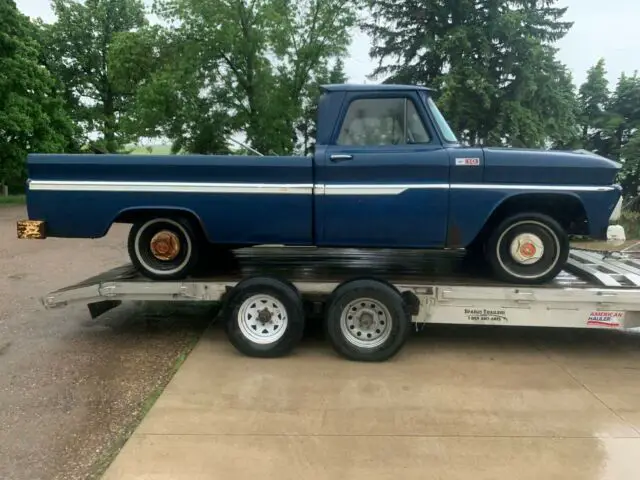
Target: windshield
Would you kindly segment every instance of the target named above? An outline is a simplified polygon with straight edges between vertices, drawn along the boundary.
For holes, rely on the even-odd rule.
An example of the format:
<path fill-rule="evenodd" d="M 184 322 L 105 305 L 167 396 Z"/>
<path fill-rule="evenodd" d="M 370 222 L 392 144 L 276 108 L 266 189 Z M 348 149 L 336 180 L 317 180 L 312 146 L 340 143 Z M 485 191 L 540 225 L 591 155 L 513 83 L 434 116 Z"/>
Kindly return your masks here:
<path fill-rule="evenodd" d="M 431 97 L 428 95 L 423 95 L 423 99 L 424 99 L 429 109 L 433 115 L 438 126 L 443 136 L 445 141 L 451 143 L 458 143 L 458 139 L 454 133 L 451 129 L 446 120 Z"/>

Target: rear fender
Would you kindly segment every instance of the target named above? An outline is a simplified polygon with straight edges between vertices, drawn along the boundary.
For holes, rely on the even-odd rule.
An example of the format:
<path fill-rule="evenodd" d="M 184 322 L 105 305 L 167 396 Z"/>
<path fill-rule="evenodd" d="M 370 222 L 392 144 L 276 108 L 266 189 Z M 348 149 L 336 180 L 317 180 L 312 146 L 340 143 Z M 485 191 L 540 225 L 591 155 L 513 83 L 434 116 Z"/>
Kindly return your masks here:
<path fill-rule="evenodd" d="M 187 208 L 171 206 L 137 206 L 123 209 L 118 212 L 103 235 L 105 235 L 113 223 L 134 223 L 140 218 L 147 218 L 165 216 L 169 216 L 174 217 L 179 216 L 183 216 L 193 221 L 196 227 L 198 227 L 208 241 L 211 241 L 200 217 L 192 210 Z"/>

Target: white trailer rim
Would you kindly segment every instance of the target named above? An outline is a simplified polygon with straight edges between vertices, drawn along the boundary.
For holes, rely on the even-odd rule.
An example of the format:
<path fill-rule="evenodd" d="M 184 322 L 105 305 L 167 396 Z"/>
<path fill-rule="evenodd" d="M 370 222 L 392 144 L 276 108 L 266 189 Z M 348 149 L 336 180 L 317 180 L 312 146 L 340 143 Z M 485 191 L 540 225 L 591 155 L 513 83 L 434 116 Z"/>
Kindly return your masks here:
<path fill-rule="evenodd" d="M 360 348 L 370 349 L 378 347 L 386 342 L 391 334 L 393 319 L 386 306 L 377 300 L 369 298 L 360 298 L 352 301 L 343 309 L 340 320 L 341 333 L 348 342 L 353 345 Z"/>
<path fill-rule="evenodd" d="M 283 304 L 273 296 L 264 294 L 256 294 L 246 299 L 241 305 L 238 311 L 237 321 L 242 334 L 251 341 L 258 344 L 265 345 L 277 342 L 284 334 L 287 328 L 288 322 L 287 312 Z"/>

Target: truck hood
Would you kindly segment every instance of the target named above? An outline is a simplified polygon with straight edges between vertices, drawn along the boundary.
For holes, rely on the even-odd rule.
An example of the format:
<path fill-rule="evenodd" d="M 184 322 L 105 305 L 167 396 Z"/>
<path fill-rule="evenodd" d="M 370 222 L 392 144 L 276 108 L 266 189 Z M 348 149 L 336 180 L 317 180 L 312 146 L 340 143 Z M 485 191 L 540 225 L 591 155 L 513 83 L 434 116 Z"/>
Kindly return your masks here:
<path fill-rule="evenodd" d="M 622 164 L 585 150 L 569 151 L 483 147 L 485 168 L 484 175 L 484 182 L 496 182 L 561 185 L 608 185 L 613 184 Z"/>

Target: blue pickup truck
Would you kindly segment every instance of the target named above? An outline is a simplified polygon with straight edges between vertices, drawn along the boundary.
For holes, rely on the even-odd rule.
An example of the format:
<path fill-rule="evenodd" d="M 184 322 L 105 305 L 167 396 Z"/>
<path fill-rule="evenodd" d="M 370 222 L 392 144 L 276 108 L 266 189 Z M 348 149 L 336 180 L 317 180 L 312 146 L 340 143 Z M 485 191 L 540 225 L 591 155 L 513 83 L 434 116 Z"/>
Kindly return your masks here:
<path fill-rule="evenodd" d="M 467 249 L 485 260 L 500 280 L 518 283 L 543 283 L 557 275 L 567 260 L 571 233 L 605 239 L 608 224 L 620 214 L 621 188 L 613 183 L 621 165 L 592 153 L 503 148 L 469 147 L 461 145 L 435 104 L 428 88 L 408 85 L 325 85 L 319 102 L 316 146 L 314 156 L 140 155 L 94 155 L 36 154 L 28 156 L 28 219 L 18 222 L 19 238 L 95 238 L 105 236 L 114 223 L 132 224 L 127 247 L 132 261 L 142 274 L 156 280 L 176 280 L 195 274 L 206 249 L 222 250 L 262 244 L 281 244 L 292 246 L 437 249 Z"/>

